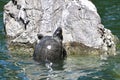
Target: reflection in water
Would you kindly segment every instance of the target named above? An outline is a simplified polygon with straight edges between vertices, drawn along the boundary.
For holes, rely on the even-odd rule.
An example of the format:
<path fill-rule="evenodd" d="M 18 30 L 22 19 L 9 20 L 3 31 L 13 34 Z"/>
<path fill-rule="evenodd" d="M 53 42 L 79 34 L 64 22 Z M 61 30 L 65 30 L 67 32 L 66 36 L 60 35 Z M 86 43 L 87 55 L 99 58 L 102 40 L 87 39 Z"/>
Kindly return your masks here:
<path fill-rule="evenodd" d="M 52 66 L 53 63 L 51 62 L 49 63 L 45 63 L 45 65 L 49 70 L 49 72 L 52 72 L 53 71 Z"/>
<path fill-rule="evenodd" d="M 47 62 L 49 63 L 45 63 L 45 65 L 47 68 L 48 70 L 49 68 L 48 74 L 48 78 L 45 80 L 51 80 L 52 75 L 53 77 L 52 73 L 53 69 L 52 68 L 53 63 L 51 62 Z"/>
<path fill-rule="evenodd" d="M 5 37 L 4 29 L 3 26 L 2 17 L 3 9 L 3 5 L 9 0 L 0 0 L 1 1 L 0 4 L 0 80 L 120 80 L 120 51 L 118 51 L 118 55 L 117 55 L 113 57 L 109 57 L 105 60 L 101 60 L 99 56 L 81 56 L 83 55 L 69 56 L 66 60 L 59 62 L 58 63 L 58 64 L 51 63 L 47 63 L 43 65 L 39 64 L 38 63 L 33 61 L 31 57 L 25 57 L 24 59 L 20 56 L 14 57 L 14 55 L 10 56 L 8 51 L 7 48 Z M 104 23 L 105 27 L 109 28 L 118 36 L 120 36 L 120 22 L 119 24 L 120 19 L 119 14 L 120 16 L 120 0 L 101 0 L 93 0 L 94 4 L 95 3 L 102 18 L 102 22 Z M 14 54 L 16 54 L 15 52 Z M 24 56 L 23 54 L 22 56 Z"/>
<path fill-rule="evenodd" d="M 57 66 L 54 64 L 50 63 L 48 64 L 47 62 L 46 66 L 44 65 L 38 64 L 36 63 L 32 60 L 24 60 L 24 63 L 22 60 L 21 64 L 19 61 L 19 66 L 25 69 L 25 72 L 29 78 L 29 79 L 36 80 L 103 80 L 101 79 L 106 80 L 113 80 L 117 79 L 119 80 L 120 78 L 120 71 L 119 66 L 120 68 L 120 62 L 118 58 L 120 57 L 117 56 L 108 58 L 108 60 L 102 60 L 98 57 L 100 56 L 71 56 L 69 57 L 65 60 L 63 64 L 64 64 L 64 65 L 60 67 L 61 66 Z M 18 61 L 20 60 L 18 59 L 17 59 Z"/>

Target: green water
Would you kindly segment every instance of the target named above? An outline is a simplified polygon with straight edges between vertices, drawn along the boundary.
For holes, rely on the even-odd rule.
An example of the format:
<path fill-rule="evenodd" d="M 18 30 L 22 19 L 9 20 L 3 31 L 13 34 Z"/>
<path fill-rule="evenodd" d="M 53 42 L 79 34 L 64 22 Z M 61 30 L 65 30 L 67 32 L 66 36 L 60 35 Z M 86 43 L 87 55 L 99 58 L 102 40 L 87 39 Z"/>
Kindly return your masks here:
<path fill-rule="evenodd" d="M 112 32 L 113 34 L 118 36 L 120 39 L 120 0 L 99 0 L 101 1 L 97 0 L 92 0 L 93 2 L 93 4 L 94 2 L 98 10 L 99 15 L 100 14 L 102 22 L 105 26 L 107 28 L 111 30 L 112 30 Z"/>
<path fill-rule="evenodd" d="M 17 56 L 11 56 L 8 50 L 7 49 L 6 41 L 3 24 L 3 6 L 10 0 L 0 0 L 0 80 L 120 80 L 120 52 L 118 48 L 118 52 L 117 50 L 118 55 L 113 57 L 110 57 L 106 60 L 99 60 L 101 59 L 97 56 L 70 56 L 62 63 L 61 64 L 52 66 L 53 71 L 52 69 L 51 71 L 46 67 L 37 63 L 32 60 L 32 57 L 18 57 L 21 55 Z M 101 17 L 102 21 L 106 28 L 108 28 L 116 35 L 120 38 L 120 22 L 119 24 L 120 19 L 119 14 L 120 16 L 120 0 L 92 0 L 95 4 Z"/>

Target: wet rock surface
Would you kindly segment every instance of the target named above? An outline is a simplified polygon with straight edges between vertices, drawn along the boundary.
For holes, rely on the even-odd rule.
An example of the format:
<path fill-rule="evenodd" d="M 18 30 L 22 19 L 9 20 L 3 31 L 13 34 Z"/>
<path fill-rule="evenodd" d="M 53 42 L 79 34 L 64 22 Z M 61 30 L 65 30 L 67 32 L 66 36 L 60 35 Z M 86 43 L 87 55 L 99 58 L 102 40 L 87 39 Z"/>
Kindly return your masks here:
<path fill-rule="evenodd" d="M 31 44 L 31 45 L 37 42 L 38 41 L 37 36 L 38 33 L 46 35 L 52 35 L 54 31 L 55 31 L 57 27 L 62 27 L 63 31 L 63 35 L 64 39 L 63 42 L 65 45 L 66 49 L 71 46 L 71 43 L 76 42 L 92 48 L 94 49 L 98 49 L 103 50 L 106 54 L 111 53 L 115 55 L 115 46 L 114 37 L 110 30 L 106 29 L 101 23 L 101 20 L 96 8 L 92 2 L 88 0 L 21 0 L 11 0 L 13 1 L 9 1 L 4 7 L 4 22 L 5 26 L 6 34 L 10 39 L 11 37 L 10 43 L 25 44 Z M 69 46 L 65 44 L 70 44 Z"/>

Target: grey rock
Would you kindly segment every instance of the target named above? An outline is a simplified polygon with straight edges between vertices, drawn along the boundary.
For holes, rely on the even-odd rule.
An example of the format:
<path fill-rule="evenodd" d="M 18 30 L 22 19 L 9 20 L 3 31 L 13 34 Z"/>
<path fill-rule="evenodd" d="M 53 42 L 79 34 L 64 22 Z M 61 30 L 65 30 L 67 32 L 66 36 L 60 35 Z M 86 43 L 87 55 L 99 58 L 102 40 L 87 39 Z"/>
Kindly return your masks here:
<path fill-rule="evenodd" d="M 110 30 L 106 29 L 101 23 L 101 20 L 96 8 L 92 2 L 88 0 L 11 0 L 13 1 L 9 1 L 4 7 L 4 22 L 7 36 L 12 38 L 11 41 L 11 42 L 20 43 L 28 43 L 32 44 L 38 41 L 37 36 L 38 33 L 45 35 L 52 35 L 54 31 L 55 31 L 57 27 L 62 27 L 63 31 L 63 37 L 64 37 L 63 41 L 64 43 L 75 42 L 81 43 L 85 45 L 90 47 L 104 50 L 105 52 L 108 51 L 113 50 L 111 51 L 115 52 L 115 48 L 114 37 Z"/>

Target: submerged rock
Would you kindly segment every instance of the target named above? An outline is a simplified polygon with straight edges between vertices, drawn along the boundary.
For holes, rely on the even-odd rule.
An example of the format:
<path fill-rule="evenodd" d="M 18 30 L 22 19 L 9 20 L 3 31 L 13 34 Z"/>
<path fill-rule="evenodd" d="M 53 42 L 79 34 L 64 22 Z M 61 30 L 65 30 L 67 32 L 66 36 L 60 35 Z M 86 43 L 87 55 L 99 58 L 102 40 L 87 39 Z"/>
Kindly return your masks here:
<path fill-rule="evenodd" d="M 4 22 L 5 26 L 6 34 L 10 39 L 11 37 L 10 43 L 30 44 L 33 44 L 38 41 L 37 36 L 38 33 L 48 35 L 52 35 L 54 31 L 55 31 L 57 27 L 62 27 L 63 31 L 63 35 L 64 39 L 63 41 L 67 50 L 70 51 L 72 47 L 74 51 L 75 47 L 76 46 L 78 49 L 78 54 L 80 49 L 81 51 L 84 48 L 86 50 L 89 48 L 92 48 L 96 50 L 98 49 L 101 50 L 107 54 L 114 54 L 115 56 L 115 46 L 114 37 L 110 30 L 106 29 L 101 23 L 101 21 L 100 17 L 97 12 L 97 10 L 93 3 L 91 1 L 87 0 L 11 0 L 13 1 L 9 1 L 4 7 Z M 70 45 L 74 43 L 83 44 L 81 45 L 79 45 L 83 47 L 82 49 L 81 49 L 75 45 L 74 46 Z M 87 48 L 86 48 L 82 46 L 83 45 L 86 46 Z M 68 48 L 69 46 L 69 50 Z"/>

